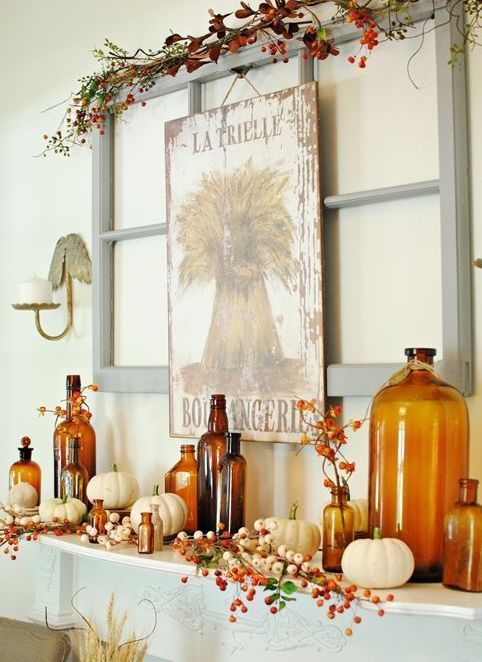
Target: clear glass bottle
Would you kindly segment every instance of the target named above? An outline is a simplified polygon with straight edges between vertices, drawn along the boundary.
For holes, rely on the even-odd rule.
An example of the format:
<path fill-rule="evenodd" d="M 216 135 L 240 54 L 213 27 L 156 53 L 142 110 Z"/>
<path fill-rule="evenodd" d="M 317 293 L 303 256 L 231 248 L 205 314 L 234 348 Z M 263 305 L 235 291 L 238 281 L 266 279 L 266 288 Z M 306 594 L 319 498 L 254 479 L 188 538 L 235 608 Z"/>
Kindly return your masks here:
<path fill-rule="evenodd" d="M 217 499 L 219 475 L 218 470 L 219 461 L 225 453 L 225 434 L 228 430 L 228 421 L 226 411 L 226 400 L 224 395 L 220 394 L 211 395 L 211 407 L 208 425 L 208 431 L 202 435 L 198 443 L 198 528 L 204 532 L 216 531 L 218 522 L 216 521 L 217 511 Z"/>
<path fill-rule="evenodd" d="M 93 507 L 89 513 L 88 516 L 89 525 L 95 528 L 97 532 L 94 536 L 89 534 L 89 542 L 94 543 L 98 543 L 97 536 L 106 533 L 105 526 L 108 520 L 107 514 L 103 506 L 103 499 L 94 499 L 93 503 Z"/>
<path fill-rule="evenodd" d="M 225 434 L 226 442 L 226 454 L 221 457 L 219 464 L 219 487 L 218 498 L 217 523 L 222 523 L 227 531 L 233 534 L 245 525 L 245 496 L 246 474 L 246 460 L 240 453 L 241 434 L 236 432 L 229 432 Z"/>
<path fill-rule="evenodd" d="M 159 511 L 160 507 L 158 503 L 151 502 L 150 506 L 152 511 L 152 522 L 154 533 L 153 552 L 162 551 L 163 547 L 163 522 L 160 516 Z"/>
<path fill-rule="evenodd" d="M 477 494 L 478 480 L 466 478 L 460 478 L 459 483 L 459 500 L 447 513 L 444 522 L 444 543 L 443 576 L 442 581 L 444 585 L 472 592 L 482 592 L 482 506 L 477 503 Z"/>
<path fill-rule="evenodd" d="M 31 441 L 29 437 L 25 436 L 21 440 L 21 447 L 18 448 L 19 454 L 19 460 L 11 465 L 9 475 L 9 487 L 11 489 L 15 485 L 21 482 L 28 483 L 37 490 L 37 507 L 41 501 L 41 469 L 39 465 L 31 459 L 33 448 L 30 447 Z"/>
<path fill-rule="evenodd" d="M 83 417 L 75 416 L 72 411 L 72 404 L 71 399 L 81 392 L 81 381 L 79 375 L 67 375 L 66 382 L 66 418 L 58 423 L 54 432 L 54 496 L 58 497 L 60 493 L 60 477 L 63 467 L 67 464 L 68 450 L 68 441 L 70 437 L 78 437 L 81 443 L 80 454 L 80 461 L 87 471 L 90 480 L 96 473 L 96 441 L 95 432 L 89 421 Z"/>
<path fill-rule="evenodd" d="M 181 453 L 181 459 L 165 474 L 165 492 L 176 493 L 184 499 L 188 508 L 188 517 L 185 529 L 186 532 L 192 534 L 197 530 L 198 488 L 197 483 L 197 475 L 198 471 L 195 456 L 195 446 L 191 444 L 183 444 L 180 449 Z"/>
<path fill-rule="evenodd" d="M 383 537 L 399 537 L 410 547 L 415 557 L 414 581 L 442 581 L 443 522 L 445 513 L 457 499 L 458 479 L 468 473 L 468 414 L 465 400 L 458 391 L 441 380 L 431 369 L 436 351 L 430 348 L 410 348 L 405 350 L 408 361 L 406 368 L 374 397 L 370 418 L 369 499 L 369 531 L 379 528 Z"/>
<path fill-rule="evenodd" d="M 152 523 L 152 512 L 141 512 L 141 522 L 138 529 L 138 553 L 143 554 L 152 554 L 154 550 L 154 527 Z"/>
<path fill-rule="evenodd" d="M 79 457 L 81 444 L 79 438 L 71 437 L 69 441 L 68 464 L 62 470 L 60 480 L 60 498 L 66 497 L 80 499 L 87 507 L 89 504 L 86 492 L 89 479 L 86 468 L 80 462 Z"/>
<path fill-rule="evenodd" d="M 345 486 L 333 486 L 331 489 L 331 503 L 326 506 L 323 511 L 323 532 L 322 563 L 324 571 L 333 572 L 341 572 L 341 561 L 343 553 L 348 544 L 354 540 L 354 522 L 355 518 L 353 509 L 348 502 L 348 488 Z"/>

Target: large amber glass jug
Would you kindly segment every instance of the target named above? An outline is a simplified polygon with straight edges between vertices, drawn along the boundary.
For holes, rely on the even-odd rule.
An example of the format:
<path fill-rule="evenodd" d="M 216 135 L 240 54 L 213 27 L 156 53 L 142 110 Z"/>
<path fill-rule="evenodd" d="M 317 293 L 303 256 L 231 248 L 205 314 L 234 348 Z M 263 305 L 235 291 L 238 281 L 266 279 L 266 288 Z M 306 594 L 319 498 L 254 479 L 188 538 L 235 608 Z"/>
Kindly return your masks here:
<path fill-rule="evenodd" d="M 399 537 L 410 547 L 415 557 L 414 581 L 442 581 L 443 526 L 445 513 L 457 499 L 459 479 L 467 474 L 468 462 L 468 413 L 464 398 L 458 391 L 441 380 L 435 373 L 432 366 L 436 350 L 428 348 L 405 349 L 408 360 L 406 367 L 390 379 L 388 383 L 374 398 L 370 418 L 369 503 L 369 531 L 380 528 L 382 537 Z"/>
<path fill-rule="evenodd" d="M 190 444 L 183 444 L 181 447 L 181 459 L 165 474 L 165 492 L 176 493 L 184 499 L 188 508 L 188 517 L 185 529 L 186 532 L 192 534 L 197 530 L 197 464 L 195 456 L 195 446 Z"/>
<path fill-rule="evenodd" d="M 475 592 L 482 592 L 482 506 L 477 503 L 477 493 L 478 481 L 474 479 L 462 478 L 459 482 L 459 501 L 445 515 L 443 585 Z"/>
<path fill-rule="evenodd" d="M 67 375 L 66 382 L 66 418 L 59 422 L 54 433 L 54 497 L 60 497 L 60 479 L 62 470 L 68 462 L 69 439 L 73 437 L 80 439 L 81 444 L 79 458 L 81 463 L 87 470 L 90 480 L 96 473 L 96 438 L 94 429 L 85 417 L 73 414 L 72 400 L 81 392 L 81 381 L 79 375 Z"/>

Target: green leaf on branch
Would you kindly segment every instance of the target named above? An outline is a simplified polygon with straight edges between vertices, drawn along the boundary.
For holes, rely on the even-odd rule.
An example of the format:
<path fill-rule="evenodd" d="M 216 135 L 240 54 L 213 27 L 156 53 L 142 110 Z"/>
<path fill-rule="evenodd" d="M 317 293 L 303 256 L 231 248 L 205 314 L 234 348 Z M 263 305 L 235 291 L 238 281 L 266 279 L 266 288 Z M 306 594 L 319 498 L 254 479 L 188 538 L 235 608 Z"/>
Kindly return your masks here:
<path fill-rule="evenodd" d="M 278 585 L 278 581 L 275 578 L 271 577 L 268 580 L 268 582 L 264 589 L 264 591 L 272 591 L 276 589 Z"/>
<path fill-rule="evenodd" d="M 297 586 L 291 581 L 287 581 L 283 583 L 281 587 L 281 591 L 287 595 L 291 595 L 293 593 L 297 591 Z"/>
<path fill-rule="evenodd" d="M 286 607 L 286 602 L 282 600 L 282 601 L 279 602 L 279 611 L 280 611 Z"/>

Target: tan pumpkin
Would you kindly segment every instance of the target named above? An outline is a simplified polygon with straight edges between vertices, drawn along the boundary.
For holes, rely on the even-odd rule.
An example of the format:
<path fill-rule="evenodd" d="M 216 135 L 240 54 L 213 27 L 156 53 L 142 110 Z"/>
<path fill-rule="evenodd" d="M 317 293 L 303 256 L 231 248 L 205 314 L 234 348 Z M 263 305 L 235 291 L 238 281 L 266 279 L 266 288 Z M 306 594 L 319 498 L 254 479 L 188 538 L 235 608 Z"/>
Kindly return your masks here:
<path fill-rule="evenodd" d="M 27 508 L 32 508 L 37 506 L 39 497 L 37 491 L 33 486 L 26 482 L 20 482 L 11 487 L 9 492 L 7 502 L 13 506 L 15 505 Z"/>
<path fill-rule="evenodd" d="M 397 538 L 381 538 L 380 530 L 376 528 L 373 539 L 358 539 L 349 544 L 343 553 L 342 562 L 342 571 L 348 580 L 361 587 L 381 589 L 394 588 L 405 584 L 412 575 L 414 568 L 414 557 L 409 547 L 401 540 Z"/>
<path fill-rule="evenodd" d="M 136 501 L 132 508 L 130 516 L 133 527 L 136 533 L 141 520 L 141 512 L 151 512 L 151 503 L 159 504 L 159 514 L 163 524 L 163 535 L 166 537 L 172 536 L 183 530 L 186 524 L 188 516 L 188 508 L 186 503 L 183 498 L 176 494 L 172 493 L 159 494 L 159 485 L 154 486 L 152 496 L 148 496 L 142 497 Z"/>
<path fill-rule="evenodd" d="M 321 536 L 319 528 L 316 524 L 309 521 L 296 519 L 298 506 L 296 503 L 291 506 L 289 518 L 271 517 L 264 520 L 264 527 L 272 534 L 274 541 L 274 546 L 286 545 L 288 549 L 305 555 L 309 555 L 313 556 L 318 551 L 321 540 Z"/>
<path fill-rule="evenodd" d="M 354 529 L 355 533 L 360 532 L 368 532 L 368 499 L 354 499 L 347 502 L 352 508 L 354 512 Z M 323 504 L 321 511 L 320 520 L 321 525 L 323 525 L 323 509 L 331 502 L 327 502 Z"/>
<path fill-rule="evenodd" d="M 111 472 L 101 473 L 93 477 L 89 482 L 87 486 L 87 497 L 92 504 L 95 499 L 103 499 L 105 509 L 127 509 L 131 507 L 138 497 L 139 493 L 139 487 L 136 479 L 132 474 L 124 472 L 119 472 L 115 463 Z"/>
<path fill-rule="evenodd" d="M 52 522 L 55 520 L 62 522 L 67 519 L 71 524 L 78 525 L 82 522 L 83 517 L 86 515 L 87 509 L 83 502 L 74 498 L 65 497 L 62 499 L 56 498 L 42 502 L 39 507 L 39 515 L 42 522 Z"/>

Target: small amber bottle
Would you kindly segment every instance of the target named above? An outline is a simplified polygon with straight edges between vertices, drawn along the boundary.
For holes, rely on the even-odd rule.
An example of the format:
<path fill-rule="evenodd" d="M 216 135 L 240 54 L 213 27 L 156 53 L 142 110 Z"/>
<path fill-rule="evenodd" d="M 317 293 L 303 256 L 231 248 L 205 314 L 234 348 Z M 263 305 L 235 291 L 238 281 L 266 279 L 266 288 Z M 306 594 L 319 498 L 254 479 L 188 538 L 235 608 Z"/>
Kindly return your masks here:
<path fill-rule="evenodd" d="M 246 460 L 240 453 L 241 434 L 236 432 L 229 432 L 225 434 L 226 442 L 226 453 L 220 460 L 218 469 L 220 474 L 219 483 L 217 521 L 225 526 L 223 530 L 232 534 L 237 533 L 239 529 L 245 525 L 245 496 L 246 474 Z"/>
<path fill-rule="evenodd" d="M 11 465 L 9 477 L 9 485 L 10 489 L 15 485 L 21 482 L 28 483 L 36 489 L 38 495 L 37 506 L 41 503 L 41 470 L 39 465 L 31 459 L 33 448 L 30 447 L 31 441 L 29 437 L 25 436 L 21 440 L 21 447 L 18 447 L 20 459 Z"/>
<path fill-rule="evenodd" d="M 477 503 L 477 494 L 478 480 L 466 478 L 461 478 L 459 482 L 459 501 L 445 514 L 444 527 L 443 585 L 474 592 L 482 592 L 482 506 Z"/>
<path fill-rule="evenodd" d="M 226 411 L 226 402 L 225 395 L 216 394 L 211 396 L 210 408 L 210 414 L 208 422 L 208 431 L 202 435 L 198 443 L 198 456 L 197 460 L 198 470 L 198 528 L 204 532 L 217 530 L 217 500 L 219 477 L 218 467 L 220 458 L 225 454 L 225 434 L 228 430 L 228 421 Z"/>
<path fill-rule="evenodd" d="M 103 506 L 103 499 L 94 499 L 93 503 L 93 507 L 89 513 L 88 518 L 90 526 L 95 528 L 97 532 L 93 535 L 89 535 L 89 542 L 94 543 L 98 543 L 97 536 L 106 533 L 105 526 L 108 520 L 107 514 Z"/>
<path fill-rule="evenodd" d="M 87 469 L 79 462 L 80 444 L 80 440 L 75 437 L 69 438 L 68 464 L 62 470 L 60 480 L 60 498 L 66 497 L 79 499 L 88 506 L 88 501 L 86 492 L 89 479 Z"/>
<path fill-rule="evenodd" d="M 182 497 L 186 503 L 188 508 L 188 517 L 185 529 L 186 532 L 192 534 L 197 530 L 197 463 L 195 457 L 195 446 L 190 444 L 183 444 L 180 449 L 181 451 L 181 459 L 165 474 L 165 489 L 166 493 L 175 493 Z"/>
<path fill-rule="evenodd" d="M 347 500 L 348 494 L 348 488 L 345 486 L 332 486 L 331 491 L 332 499 L 331 503 L 325 506 L 323 513 L 323 534 L 322 563 L 324 571 L 333 572 L 341 572 L 341 561 L 344 551 L 348 544 L 354 540 L 354 510 Z"/>
<path fill-rule="evenodd" d="M 154 527 L 152 521 L 152 512 L 142 512 L 141 515 L 142 520 L 139 526 L 138 533 L 138 553 L 143 554 L 152 554 L 154 550 Z"/>

